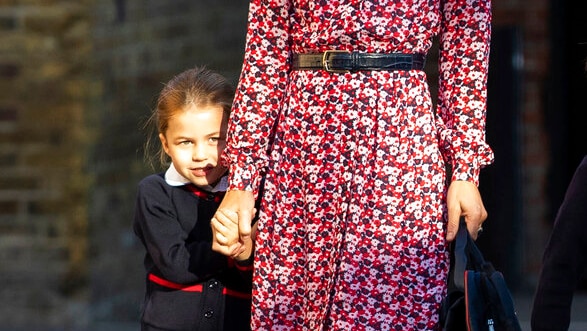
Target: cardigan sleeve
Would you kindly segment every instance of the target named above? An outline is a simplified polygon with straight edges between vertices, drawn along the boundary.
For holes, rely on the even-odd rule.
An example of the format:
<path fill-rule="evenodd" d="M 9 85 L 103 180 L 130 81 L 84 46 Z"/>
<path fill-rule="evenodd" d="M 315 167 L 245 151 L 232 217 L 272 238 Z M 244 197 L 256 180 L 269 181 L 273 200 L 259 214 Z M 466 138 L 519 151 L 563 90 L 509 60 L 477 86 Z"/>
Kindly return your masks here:
<path fill-rule="evenodd" d="M 229 263 L 227 257 L 211 250 L 211 240 L 188 240 L 189 233 L 181 226 L 171 196 L 172 190 L 164 188 L 165 183 L 161 181 L 149 180 L 143 180 L 139 185 L 138 190 L 134 223 L 135 232 L 144 245 L 153 262 L 155 268 L 165 279 L 182 284 L 188 284 L 200 282 L 204 279 L 219 272 L 227 267 Z M 199 221 L 198 232 L 210 231 L 207 222 Z"/>

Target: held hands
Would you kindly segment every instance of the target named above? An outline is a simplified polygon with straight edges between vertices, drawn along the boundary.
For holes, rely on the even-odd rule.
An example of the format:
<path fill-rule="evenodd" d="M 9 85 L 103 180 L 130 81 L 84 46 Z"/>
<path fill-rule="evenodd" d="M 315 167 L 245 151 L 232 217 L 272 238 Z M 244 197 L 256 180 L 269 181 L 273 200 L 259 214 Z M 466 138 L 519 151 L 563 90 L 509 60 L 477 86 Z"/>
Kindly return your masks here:
<path fill-rule="evenodd" d="M 477 187 L 474 183 L 466 181 L 453 181 L 450 185 L 447 194 L 448 221 L 446 241 L 451 241 L 455 238 L 459 225 L 460 218 L 464 217 L 468 230 L 472 238 L 476 240 L 479 234 L 482 230 L 482 225 L 488 215 L 482 201 L 480 193 Z"/>
<path fill-rule="evenodd" d="M 237 260 L 245 260 L 249 258 L 253 251 L 254 243 L 254 239 L 256 232 L 256 225 L 251 226 L 252 217 L 255 213 L 253 192 L 248 191 L 228 191 L 225 195 L 217 211 L 211 221 L 213 237 L 212 250 L 231 257 Z"/>

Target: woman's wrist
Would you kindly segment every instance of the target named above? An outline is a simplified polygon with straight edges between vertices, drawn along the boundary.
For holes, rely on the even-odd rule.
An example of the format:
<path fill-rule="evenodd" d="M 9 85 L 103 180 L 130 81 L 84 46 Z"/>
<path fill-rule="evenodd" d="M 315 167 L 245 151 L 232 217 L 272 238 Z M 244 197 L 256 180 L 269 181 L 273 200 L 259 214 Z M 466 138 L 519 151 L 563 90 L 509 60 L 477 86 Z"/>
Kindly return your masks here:
<path fill-rule="evenodd" d="M 234 257 L 234 259 L 238 264 L 243 265 L 247 265 L 251 264 L 254 258 L 254 254 L 252 247 L 248 249 L 245 249 L 245 251 L 238 255 Z"/>

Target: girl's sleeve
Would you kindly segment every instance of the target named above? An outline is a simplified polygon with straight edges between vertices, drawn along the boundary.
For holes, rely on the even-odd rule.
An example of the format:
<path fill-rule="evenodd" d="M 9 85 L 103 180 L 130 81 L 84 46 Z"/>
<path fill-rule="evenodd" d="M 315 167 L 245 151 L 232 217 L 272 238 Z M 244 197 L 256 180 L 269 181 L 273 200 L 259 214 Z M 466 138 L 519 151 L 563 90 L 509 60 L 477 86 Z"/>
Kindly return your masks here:
<path fill-rule="evenodd" d="M 250 284 L 252 285 L 253 278 L 254 264 L 254 251 L 251 255 L 249 259 L 241 261 L 233 260 L 232 259 L 230 264 L 228 265 L 234 264 L 235 269 L 239 272 L 245 284 Z"/>
<path fill-rule="evenodd" d="M 162 190 L 157 186 L 162 184 L 150 181 L 140 183 L 137 198 L 134 225 L 135 232 L 142 241 L 147 251 L 152 258 L 156 268 L 164 278 L 170 281 L 182 284 L 189 284 L 200 282 L 204 279 L 221 271 L 229 266 L 228 258 L 211 250 L 211 240 L 202 240 L 187 244 L 188 234 L 177 220 L 177 215 L 170 198 L 164 195 L 171 192 Z M 202 226 L 202 232 L 211 230 L 207 227 Z"/>
<path fill-rule="evenodd" d="M 248 27 L 243 65 L 232 109 L 226 148 L 223 154 L 223 160 L 229 167 L 229 190 L 246 190 L 256 192 L 258 188 L 260 177 L 266 168 L 268 157 L 268 149 L 271 142 L 273 129 L 279 115 L 284 96 L 290 68 L 289 61 L 290 49 L 288 39 L 289 2 L 285 0 L 253 0 L 250 4 L 248 20 Z"/>
<path fill-rule="evenodd" d="M 441 27 L 440 31 L 438 115 L 439 133 L 442 151 L 452 170 L 452 180 L 464 180 L 473 182 L 478 185 L 480 169 L 493 162 L 493 153 L 485 138 L 487 89 L 491 28 L 491 0 L 447 0 L 441 2 Z"/>

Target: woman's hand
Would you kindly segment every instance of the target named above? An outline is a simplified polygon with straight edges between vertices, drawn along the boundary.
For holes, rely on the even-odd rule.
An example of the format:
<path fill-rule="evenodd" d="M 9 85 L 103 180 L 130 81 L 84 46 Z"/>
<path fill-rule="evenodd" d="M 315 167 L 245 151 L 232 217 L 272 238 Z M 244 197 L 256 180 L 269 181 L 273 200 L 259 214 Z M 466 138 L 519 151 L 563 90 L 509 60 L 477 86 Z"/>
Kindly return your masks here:
<path fill-rule="evenodd" d="M 448 223 L 447 228 L 447 235 L 446 239 L 450 241 L 454 240 L 460 223 L 460 218 L 464 217 L 468 230 L 472 238 L 476 240 L 478 235 L 482 229 L 482 225 L 488 215 L 483 203 L 480 193 L 477 187 L 474 183 L 466 181 L 453 181 L 450 185 L 447 194 Z"/>

